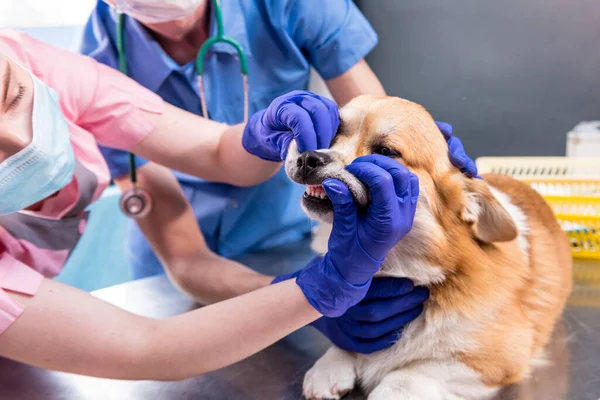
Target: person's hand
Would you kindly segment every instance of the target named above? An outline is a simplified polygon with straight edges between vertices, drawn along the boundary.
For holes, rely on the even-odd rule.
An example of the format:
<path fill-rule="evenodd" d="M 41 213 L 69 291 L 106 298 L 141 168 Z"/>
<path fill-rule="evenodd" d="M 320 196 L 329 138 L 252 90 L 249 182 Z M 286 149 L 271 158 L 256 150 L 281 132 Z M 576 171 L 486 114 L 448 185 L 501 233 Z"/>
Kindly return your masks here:
<path fill-rule="evenodd" d="M 356 353 L 368 354 L 388 348 L 401 337 L 403 327 L 419 316 L 423 310 L 423 303 L 429 296 L 429 290 L 424 287 L 414 287 L 410 280 L 402 278 L 378 278 L 373 280 L 371 285 L 364 299 L 341 316 L 336 318 L 322 317 L 310 324 L 318 330 L 339 348 Z M 297 277 L 300 271 L 290 274 L 278 276 L 273 280 L 272 284 Z"/>
<path fill-rule="evenodd" d="M 450 124 L 443 122 L 435 121 L 436 124 L 444 136 L 447 142 L 449 150 L 449 157 L 452 165 L 460 170 L 464 174 L 471 178 L 475 177 L 479 178 L 477 168 L 475 163 L 466 153 L 461 140 L 455 136 L 453 136 L 453 129 Z"/>
<path fill-rule="evenodd" d="M 337 317 L 364 298 L 369 288 L 373 276 L 379 269 L 390 249 L 412 229 L 419 191 L 418 178 L 401 164 L 389 158 L 378 155 L 369 155 L 356 160 L 346 168 L 369 188 L 371 201 L 365 213 L 358 213 L 357 205 L 346 184 L 334 179 L 326 179 L 323 183 L 324 190 L 332 202 L 334 210 L 333 225 L 328 244 L 328 251 L 324 257 L 317 257 L 298 273 L 296 282 L 302 290 L 310 304 L 324 316 Z"/>
<path fill-rule="evenodd" d="M 313 93 L 305 91 L 293 91 L 275 99 L 266 109 L 259 111 L 252 115 L 245 128 L 242 139 L 242 146 L 250 153 L 264 160 L 279 162 L 285 160 L 290 143 L 295 139 L 300 153 L 313 150 L 329 148 L 332 139 L 337 131 L 339 123 L 339 114 L 337 105 L 331 100 Z"/>
<path fill-rule="evenodd" d="M 429 296 L 429 290 L 424 287 L 414 287 L 410 280 L 399 278 L 375 278 L 372 283 L 364 299 L 341 316 L 336 318 L 322 317 L 311 324 L 328 338 L 333 344 L 342 349 L 353 352 L 367 354 L 382 350 L 391 346 L 401 337 L 403 327 L 419 316 L 423 310 L 423 303 Z"/>
<path fill-rule="evenodd" d="M 358 213 L 356 204 L 346 185 L 337 180 L 328 179 L 323 182 L 323 187 L 327 195 L 338 208 L 334 214 L 333 228 L 328 243 L 328 251 L 337 269 L 346 280 L 354 284 L 366 282 L 378 269 L 390 249 L 412 229 L 419 191 L 419 184 L 417 176 L 411 173 L 405 166 L 390 158 L 380 155 L 366 155 L 355 160 L 345 168 L 369 188 L 371 201 L 365 213 Z M 356 266 L 352 266 L 352 260 L 359 261 Z"/>

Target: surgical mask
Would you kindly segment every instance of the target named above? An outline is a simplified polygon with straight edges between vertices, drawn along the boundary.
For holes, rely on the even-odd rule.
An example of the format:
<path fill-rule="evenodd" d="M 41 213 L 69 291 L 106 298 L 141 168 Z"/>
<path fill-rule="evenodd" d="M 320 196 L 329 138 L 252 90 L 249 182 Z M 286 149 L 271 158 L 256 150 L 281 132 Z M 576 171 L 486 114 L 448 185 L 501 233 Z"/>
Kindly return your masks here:
<path fill-rule="evenodd" d="M 66 120 L 60 108 L 56 92 L 30 73 L 33 81 L 33 102 L 32 121 L 33 135 L 31 143 L 23 149 L 0 163 L 0 215 L 11 214 L 24 209 L 46 198 L 69 184 L 72 179 L 75 166 L 75 160 L 70 138 L 70 134 Z"/>
<path fill-rule="evenodd" d="M 130 16 L 144 23 L 158 23 L 181 19 L 190 16 L 205 0 L 115 0 L 117 10 Z"/>

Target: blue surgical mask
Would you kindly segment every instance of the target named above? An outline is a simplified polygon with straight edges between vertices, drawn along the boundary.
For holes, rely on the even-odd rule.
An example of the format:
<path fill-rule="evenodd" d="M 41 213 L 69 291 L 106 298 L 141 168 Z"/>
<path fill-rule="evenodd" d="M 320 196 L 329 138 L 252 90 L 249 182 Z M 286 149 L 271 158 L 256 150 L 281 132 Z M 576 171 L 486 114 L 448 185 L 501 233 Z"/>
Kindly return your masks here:
<path fill-rule="evenodd" d="M 69 184 L 72 179 L 75 165 L 75 161 L 67 122 L 60 108 L 56 92 L 30 73 L 33 81 L 33 104 L 32 119 L 33 135 L 31 143 L 22 150 L 0 163 L 0 215 L 10 214 L 24 209 L 46 198 Z"/>

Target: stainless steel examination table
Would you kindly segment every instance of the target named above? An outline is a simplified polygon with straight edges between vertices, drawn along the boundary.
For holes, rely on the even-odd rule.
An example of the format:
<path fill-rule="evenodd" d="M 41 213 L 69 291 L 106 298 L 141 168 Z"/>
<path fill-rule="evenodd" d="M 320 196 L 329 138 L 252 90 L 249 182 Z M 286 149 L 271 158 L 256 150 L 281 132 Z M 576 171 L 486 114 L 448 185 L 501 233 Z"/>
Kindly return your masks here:
<path fill-rule="evenodd" d="M 0 399 L 51 400 L 57 399 L 146 400 L 154 399 L 251 400 L 300 400 L 303 375 L 328 346 L 327 341 L 312 328 L 304 328 L 261 352 L 233 366 L 180 382 L 161 382 L 147 381 L 133 382 L 91 378 L 42 370 L 0 358 Z M 527 383 L 506 388 L 496 399 L 549 400 L 600 400 L 600 308 L 569 305 L 555 332 L 554 338 L 548 349 L 551 365 L 537 371 Z M 156 318 L 165 317 L 195 309 L 194 303 L 178 292 L 165 277 L 160 276 L 127 283 L 94 292 L 96 296 L 135 313 Z M 240 260 L 266 273 L 282 273 L 299 267 L 312 257 L 305 242 L 302 246 L 249 256 Z M 365 399 L 361 393 L 351 393 L 346 399 Z"/>

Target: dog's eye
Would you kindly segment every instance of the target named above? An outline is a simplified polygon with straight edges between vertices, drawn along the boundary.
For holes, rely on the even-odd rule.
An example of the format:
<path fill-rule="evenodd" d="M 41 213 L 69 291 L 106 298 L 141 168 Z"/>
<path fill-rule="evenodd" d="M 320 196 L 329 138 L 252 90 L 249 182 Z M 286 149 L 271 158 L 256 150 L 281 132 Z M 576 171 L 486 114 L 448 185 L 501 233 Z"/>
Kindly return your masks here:
<path fill-rule="evenodd" d="M 397 157 L 401 157 L 401 154 L 387 147 L 383 146 L 378 146 L 374 149 L 373 153 L 375 154 L 379 154 L 388 157 L 396 158 Z"/>

